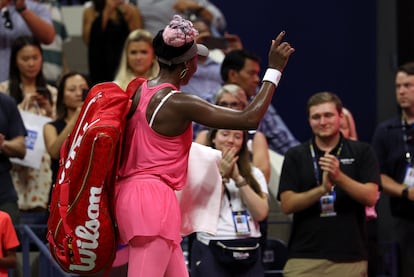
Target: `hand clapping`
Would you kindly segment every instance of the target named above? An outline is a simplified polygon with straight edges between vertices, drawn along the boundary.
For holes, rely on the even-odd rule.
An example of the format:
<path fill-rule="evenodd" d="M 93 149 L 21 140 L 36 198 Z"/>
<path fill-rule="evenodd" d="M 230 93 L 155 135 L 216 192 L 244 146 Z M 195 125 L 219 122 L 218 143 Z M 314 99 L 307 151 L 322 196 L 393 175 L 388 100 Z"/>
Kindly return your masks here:
<path fill-rule="evenodd" d="M 325 153 L 325 155 L 319 159 L 319 164 L 322 170 L 328 174 L 327 177 L 332 181 L 330 182 L 335 182 L 335 181 L 339 175 L 340 172 L 339 163 L 338 159 L 334 155 L 327 153 Z"/>
<path fill-rule="evenodd" d="M 222 152 L 222 159 L 220 160 L 219 167 L 220 174 L 221 174 L 223 178 L 227 178 L 231 177 L 233 170 L 233 168 L 238 159 L 238 156 L 236 156 L 237 151 L 234 147 L 232 148 L 225 148 Z"/>

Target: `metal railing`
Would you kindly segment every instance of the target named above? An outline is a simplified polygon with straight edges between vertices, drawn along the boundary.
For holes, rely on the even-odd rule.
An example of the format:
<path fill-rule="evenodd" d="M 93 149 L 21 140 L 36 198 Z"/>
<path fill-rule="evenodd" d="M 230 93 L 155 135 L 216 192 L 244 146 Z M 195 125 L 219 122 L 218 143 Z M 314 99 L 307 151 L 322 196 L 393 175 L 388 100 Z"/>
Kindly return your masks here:
<path fill-rule="evenodd" d="M 51 255 L 48 247 L 35 233 L 32 229 L 46 228 L 45 225 L 33 225 L 24 224 L 16 226 L 16 229 L 20 231 L 21 238 L 22 258 L 22 273 L 23 277 L 31 277 L 30 249 L 31 242 L 35 244 L 39 250 L 39 254 L 45 258 L 43 265 L 39 265 L 39 271 L 43 270 L 41 277 L 74 277 L 80 275 L 74 275 L 63 271 Z M 47 275 L 45 271 L 50 272 Z"/>

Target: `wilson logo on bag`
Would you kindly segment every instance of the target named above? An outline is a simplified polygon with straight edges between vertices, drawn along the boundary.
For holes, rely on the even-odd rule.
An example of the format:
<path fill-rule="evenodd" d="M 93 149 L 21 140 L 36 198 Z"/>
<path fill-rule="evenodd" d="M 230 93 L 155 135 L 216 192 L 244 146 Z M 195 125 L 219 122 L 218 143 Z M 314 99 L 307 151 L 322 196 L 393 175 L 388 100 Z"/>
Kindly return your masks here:
<path fill-rule="evenodd" d="M 131 82 L 126 92 L 113 82 L 102 83 L 92 87 L 84 103 L 74 128 L 62 146 L 60 153 L 60 164 L 56 182 L 53 186 L 48 223 L 48 230 L 47 237 L 51 254 L 63 270 L 71 273 L 82 274 L 91 274 L 100 272 L 111 267 L 117 247 L 117 238 L 113 198 L 114 192 L 114 186 L 122 148 L 123 136 L 129 110 L 131 106 L 131 96 L 145 79 L 137 79 Z"/>

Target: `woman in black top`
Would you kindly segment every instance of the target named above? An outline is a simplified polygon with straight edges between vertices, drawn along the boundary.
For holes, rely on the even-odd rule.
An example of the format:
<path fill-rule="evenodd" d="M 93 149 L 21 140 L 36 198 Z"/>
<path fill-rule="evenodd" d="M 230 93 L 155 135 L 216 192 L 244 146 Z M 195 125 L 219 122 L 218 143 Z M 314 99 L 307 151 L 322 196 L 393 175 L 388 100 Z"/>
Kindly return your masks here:
<path fill-rule="evenodd" d="M 58 92 L 56 108 L 57 112 L 56 120 L 44 125 L 44 139 L 46 148 L 51 157 L 52 161 L 51 167 L 52 169 L 52 184 L 55 182 L 59 164 L 60 149 L 65 139 L 69 135 L 73 128 L 82 106 L 84 98 L 84 94 L 90 87 L 89 79 L 83 74 L 76 72 L 70 72 L 61 77 L 58 88 Z M 50 201 L 50 193 L 49 195 L 49 203 Z"/>

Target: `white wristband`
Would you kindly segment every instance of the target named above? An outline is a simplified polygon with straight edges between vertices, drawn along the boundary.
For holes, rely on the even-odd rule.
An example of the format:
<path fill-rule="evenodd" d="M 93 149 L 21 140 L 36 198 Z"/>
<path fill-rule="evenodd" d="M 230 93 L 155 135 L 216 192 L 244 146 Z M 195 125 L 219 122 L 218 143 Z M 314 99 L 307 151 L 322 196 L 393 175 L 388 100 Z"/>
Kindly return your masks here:
<path fill-rule="evenodd" d="M 276 86 L 277 86 L 279 82 L 281 77 L 281 73 L 279 70 L 272 68 L 268 68 L 265 73 L 264 78 L 263 76 L 263 81 L 267 81 L 271 82 Z"/>

